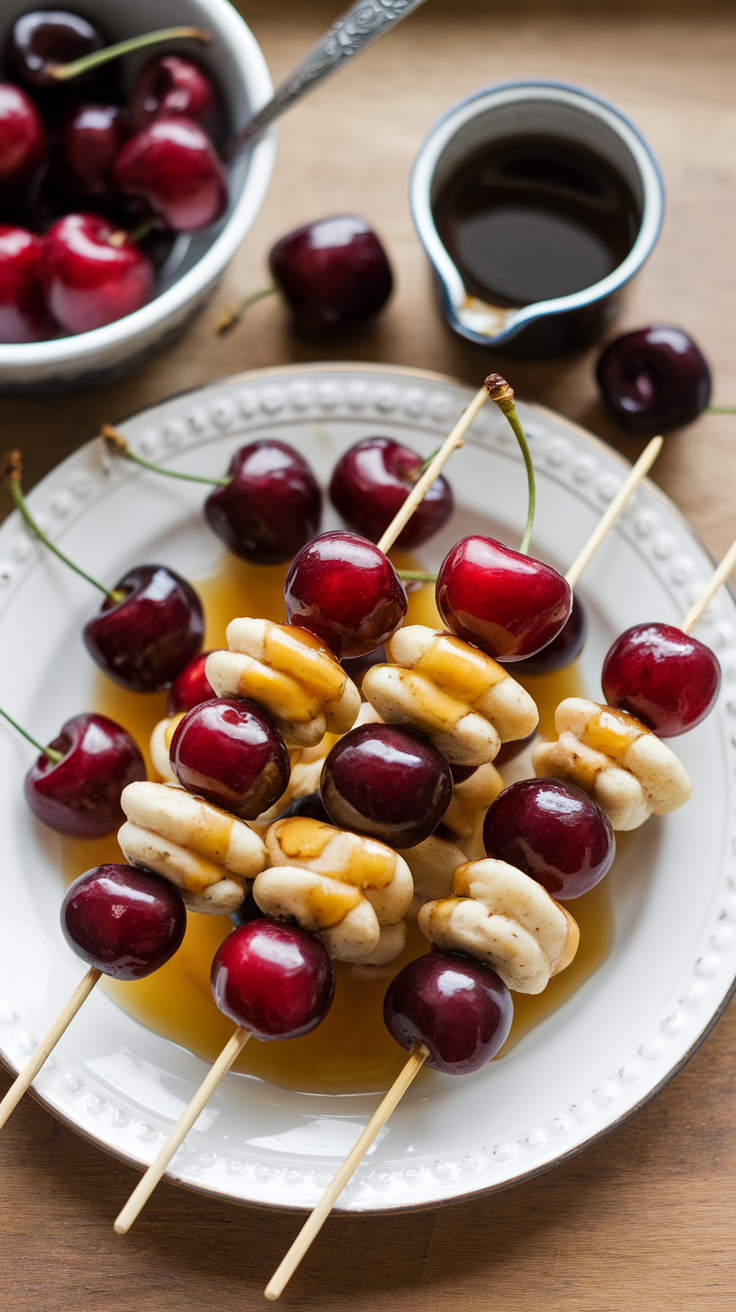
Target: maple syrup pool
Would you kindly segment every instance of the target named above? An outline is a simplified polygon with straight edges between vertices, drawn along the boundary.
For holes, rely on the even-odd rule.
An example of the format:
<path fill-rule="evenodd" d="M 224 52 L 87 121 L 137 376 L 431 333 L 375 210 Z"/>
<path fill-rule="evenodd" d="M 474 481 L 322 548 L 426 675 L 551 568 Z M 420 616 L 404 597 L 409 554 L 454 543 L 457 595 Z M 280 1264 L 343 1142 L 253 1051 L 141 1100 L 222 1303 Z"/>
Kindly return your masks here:
<path fill-rule="evenodd" d="M 405 1063 L 405 1053 L 390 1036 L 382 1021 L 383 1000 L 389 982 L 406 963 L 429 950 L 427 942 L 413 923 L 402 955 L 388 966 L 378 968 L 336 963 L 336 996 L 326 1019 L 308 1036 L 280 1042 L 249 1042 L 233 1068 L 285 1088 L 318 1093 L 356 1093 L 387 1089 Z M 232 1023 L 217 1010 L 210 988 L 210 967 L 215 951 L 233 927 L 228 917 L 189 914 L 185 941 L 172 959 L 148 978 L 130 983 L 103 978 L 99 985 L 123 1010 L 150 1029 L 211 1063 L 232 1034 Z M 514 1018 L 511 1032 L 496 1060 L 501 1060 L 529 1030 L 564 1003 L 606 959 L 613 940 L 613 917 L 607 878 L 570 906 L 580 928 L 580 946 L 574 961 L 537 996 L 514 994 Z M 254 566 L 227 553 L 216 573 L 194 581 L 206 611 L 205 648 L 225 647 L 225 627 L 235 615 L 252 615 L 283 622 L 283 585 L 288 566 Z M 147 748 L 153 726 L 165 715 L 166 694 L 144 695 L 129 693 L 98 674 L 92 709 L 105 714 L 129 728 L 145 755 L 149 777 L 156 777 Z M 584 695 L 579 667 L 575 664 L 554 674 L 521 678 L 539 706 L 541 732 L 552 738 L 554 709 L 565 696 Z M 62 839 L 64 875 L 67 883 L 98 863 L 123 861 L 115 835 L 97 841 Z M 430 586 L 410 594 L 407 622 L 441 627 Z M 397 568 L 417 568 L 417 562 L 406 553 L 391 552 Z"/>

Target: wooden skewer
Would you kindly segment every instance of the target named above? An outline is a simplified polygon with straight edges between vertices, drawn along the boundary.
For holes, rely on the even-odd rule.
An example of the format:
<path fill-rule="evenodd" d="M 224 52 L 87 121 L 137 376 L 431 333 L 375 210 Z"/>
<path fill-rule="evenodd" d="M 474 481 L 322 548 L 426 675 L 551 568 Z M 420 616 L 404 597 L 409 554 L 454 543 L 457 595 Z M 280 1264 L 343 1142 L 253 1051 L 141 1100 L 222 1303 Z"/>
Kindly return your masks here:
<path fill-rule="evenodd" d="M 250 1031 L 238 1026 L 215 1062 L 154 1160 L 141 1179 L 119 1214 L 114 1224 L 115 1233 L 126 1234 L 155 1189 L 171 1160 L 202 1111 L 250 1037 Z"/>
<path fill-rule="evenodd" d="M 44 1037 L 38 1045 L 25 1067 L 20 1072 L 0 1103 L 0 1129 L 4 1125 L 23 1095 L 28 1089 L 76 1014 L 97 983 L 102 973 L 99 969 L 91 967 L 86 974 Z"/>
<path fill-rule="evenodd" d="M 274 1302 L 281 1294 L 319 1232 L 337 1200 L 385 1123 L 429 1056 L 429 1051 L 425 1044 L 419 1044 L 412 1052 L 404 1067 L 314 1209 L 266 1287 L 264 1297 Z"/>
<path fill-rule="evenodd" d="M 460 419 L 446 439 L 382 536 L 377 544 L 380 549 L 387 553 L 441 471 L 452 452 L 464 444 L 464 435 L 483 405 L 488 399 L 488 392 L 484 383 L 463 413 Z"/>
<path fill-rule="evenodd" d="M 636 462 L 622 485 L 612 500 L 598 524 L 565 576 L 570 585 L 573 589 L 595 553 L 611 529 L 636 488 L 643 479 L 655 461 L 663 445 L 663 437 L 657 436 L 651 440 Z"/>
<path fill-rule="evenodd" d="M 701 619 L 710 602 L 720 587 L 736 567 L 736 541 L 734 541 L 715 570 L 710 580 L 685 617 L 680 627 L 687 634 L 691 633 Z"/>

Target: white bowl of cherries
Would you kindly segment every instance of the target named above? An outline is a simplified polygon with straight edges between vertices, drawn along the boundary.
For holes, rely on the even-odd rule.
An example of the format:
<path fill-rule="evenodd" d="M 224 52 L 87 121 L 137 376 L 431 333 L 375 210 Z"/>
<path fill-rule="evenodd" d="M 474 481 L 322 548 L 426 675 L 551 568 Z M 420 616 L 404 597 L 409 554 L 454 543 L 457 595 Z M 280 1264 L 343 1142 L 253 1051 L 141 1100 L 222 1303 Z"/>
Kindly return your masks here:
<path fill-rule="evenodd" d="M 109 46 L 141 37 L 153 28 L 150 7 L 140 0 L 121 5 L 105 0 L 87 0 L 83 14 L 28 10 L 28 0 L 8 0 L 0 24 L 0 391 L 50 392 L 106 383 L 169 342 L 203 305 L 255 219 L 269 183 L 275 151 L 273 131 L 226 167 L 223 158 L 229 141 L 273 91 L 264 57 L 251 32 L 227 0 L 162 0 L 156 7 L 155 30 L 176 24 L 179 33 L 108 58 Z M 74 75 L 73 62 L 91 58 L 93 63 Z"/>

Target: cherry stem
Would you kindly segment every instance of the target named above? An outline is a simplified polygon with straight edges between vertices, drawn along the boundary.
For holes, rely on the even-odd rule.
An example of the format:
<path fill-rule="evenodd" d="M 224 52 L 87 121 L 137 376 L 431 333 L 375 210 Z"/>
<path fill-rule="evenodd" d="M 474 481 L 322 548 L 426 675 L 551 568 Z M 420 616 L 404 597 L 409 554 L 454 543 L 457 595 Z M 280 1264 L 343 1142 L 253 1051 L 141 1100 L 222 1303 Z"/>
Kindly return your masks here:
<path fill-rule="evenodd" d="M 224 335 L 237 325 L 245 311 L 253 304 L 276 293 L 279 289 L 275 284 L 251 293 L 234 306 L 224 312 L 221 317 L 216 320 L 213 326 L 215 332 L 219 335 Z"/>
<path fill-rule="evenodd" d="M 66 565 L 105 595 L 108 599 L 117 604 L 124 599 L 124 593 L 107 589 L 61 552 L 35 522 L 27 506 L 20 484 L 22 465 L 20 452 L 14 451 L 6 455 L 2 472 L 2 479 L 8 488 L 15 505 L 25 522 L 37 538 Z"/>
<path fill-rule="evenodd" d="M 6 712 L 0 707 L 0 715 L 43 755 L 44 755 L 53 763 L 57 763 L 63 760 L 63 753 L 49 747 L 44 747 L 25 730 Z"/>
<path fill-rule="evenodd" d="M 190 26 L 177 26 L 154 31 L 128 39 L 89 54 L 65 64 L 50 62 L 46 65 L 45 73 L 56 81 L 70 81 L 117 58 L 154 44 L 172 39 L 192 38 L 206 43 L 211 41 L 211 35 L 201 28 Z"/>
<path fill-rule="evenodd" d="M 145 239 L 156 226 L 156 222 L 152 217 L 144 221 L 136 228 L 129 232 L 123 229 L 113 232 L 108 239 L 108 244 L 118 248 L 123 247 L 127 241 L 133 243 L 137 243 Z"/>
<path fill-rule="evenodd" d="M 422 571 L 406 570 L 396 570 L 400 579 L 410 581 L 417 581 L 425 583 L 436 582 L 438 575 L 427 573 Z"/>
<path fill-rule="evenodd" d="M 536 504 L 536 490 L 534 468 L 526 436 L 517 415 L 514 403 L 514 391 L 502 376 L 493 373 L 486 378 L 485 383 L 490 398 L 505 416 L 516 438 L 522 453 L 526 470 L 528 486 L 528 510 L 526 526 L 519 550 L 519 554 L 528 554 L 534 523 Z"/>
<path fill-rule="evenodd" d="M 705 407 L 704 413 L 717 414 L 736 414 L 736 406 L 731 405 L 724 406 L 709 405 Z"/>
<path fill-rule="evenodd" d="M 153 463 L 131 450 L 127 441 L 112 425 L 102 424 L 101 432 L 106 448 L 111 454 L 125 458 L 149 470 L 168 477 L 215 486 L 227 486 L 231 480 L 227 478 L 217 479 L 194 475 L 164 468 Z"/>

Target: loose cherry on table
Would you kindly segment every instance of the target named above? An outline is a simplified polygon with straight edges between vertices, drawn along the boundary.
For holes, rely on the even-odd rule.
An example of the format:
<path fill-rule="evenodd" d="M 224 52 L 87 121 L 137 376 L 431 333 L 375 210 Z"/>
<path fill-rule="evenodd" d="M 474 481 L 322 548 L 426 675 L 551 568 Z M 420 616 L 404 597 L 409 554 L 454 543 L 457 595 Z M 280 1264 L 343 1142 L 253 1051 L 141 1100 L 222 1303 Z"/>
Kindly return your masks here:
<path fill-rule="evenodd" d="M 178 723 L 171 742 L 170 761 L 176 778 L 184 787 L 246 820 L 253 819 L 274 804 L 287 788 L 290 775 L 290 758 L 282 737 L 269 715 L 254 703 L 243 697 L 213 698 L 196 706 Z"/>
<path fill-rule="evenodd" d="M 177 54 L 165 54 L 153 57 L 140 72 L 129 99 L 130 112 L 135 129 L 141 129 L 154 119 L 163 116 L 182 115 L 200 123 L 211 135 L 217 100 L 212 81 L 198 64 Z"/>
<path fill-rule="evenodd" d="M 342 828 L 365 834 L 398 848 L 410 848 L 426 839 L 439 824 L 452 798 L 453 778 L 445 757 L 422 735 L 400 725 L 368 724 L 350 730 L 332 748 L 324 763 L 320 784 L 321 798 L 334 823 Z"/>
<path fill-rule="evenodd" d="M 583 649 L 587 635 L 587 616 L 582 603 L 573 592 L 572 608 L 568 619 L 558 634 L 553 640 L 534 655 L 514 663 L 514 674 L 548 674 L 567 666 L 575 660 Z"/>
<path fill-rule="evenodd" d="M 71 333 L 84 332 L 104 326 L 140 308 L 149 300 L 153 290 L 154 274 L 152 263 L 123 230 L 99 215 L 83 212 L 68 214 L 54 223 L 44 237 L 40 260 L 40 272 L 49 308 L 58 322 Z"/>
<path fill-rule="evenodd" d="M 114 161 L 125 139 L 131 133 L 126 111 L 118 104 L 88 102 L 72 108 L 61 121 L 52 153 L 51 169 L 54 179 L 64 192 L 75 199 L 84 198 L 101 202 L 110 201 L 114 196 L 111 172 Z"/>
<path fill-rule="evenodd" d="M 17 186 L 28 181 L 42 160 L 46 142 L 46 132 L 40 114 L 29 96 L 21 88 L 10 83 L 0 82 L 0 184 L 4 189 Z"/>
<path fill-rule="evenodd" d="M 602 674 L 602 687 L 607 704 L 633 715 L 660 737 L 665 738 L 679 735 L 696 726 L 708 715 L 717 698 L 721 680 L 720 664 L 712 651 L 701 642 L 676 627 L 659 623 L 633 625 L 614 642 L 605 659 Z"/>
<path fill-rule="evenodd" d="M 27 230 L 16 226 L 0 225 L 0 342 L 16 343 L 46 340 L 55 334 L 56 326 L 47 308 L 40 278 L 41 239 Z"/>
<path fill-rule="evenodd" d="M 167 715 L 171 716 L 188 711 L 203 702 L 215 698 L 216 694 L 207 678 L 205 668 L 207 657 L 212 653 L 204 650 L 187 663 L 177 676 L 170 687 L 167 702 Z"/>
<path fill-rule="evenodd" d="M 383 551 L 357 534 L 337 530 L 317 536 L 301 550 L 292 563 L 285 582 L 285 604 L 289 623 L 308 629 L 328 645 L 338 659 L 358 657 L 367 654 L 387 641 L 403 623 L 407 609 L 406 592 L 396 571 Z"/>
<path fill-rule="evenodd" d="M 235 554 L 259 564 L 278 564 L 290 559 L 318 533 L 322 503 L 321 491 L 308 464 L 295 449 L 280 440 L 262 439 L 240 448 L 231 459 L 226 482 L 212 491 L 205 501 L 204 514 L 210 526 Z"/>
<path fill-rule="evenodd" d="M 555 898 L 563 901 L 581 896 L 595 886 L 608 872 L 615 856 L 615 839 L 611 825 L 605 813 L 580 789 L 553 779 L 524 779 L 503 790 L 490 806 L 484 821 L 483 840 L 487 856 L 503 861 L 521 870 L 539 883 Z"/>
<path fill-rule="evenodd" d="M 162 966 L 176 952 L 182 941 L 186 927 L 186 911 L 179 891 L 163 877 L 125 865 L 105 864 L 85 872 L 68 889 L 61 908 L 61 925 L 66 940 L 80 958 L 106 975 L 123 980 L 134 980 L 143 978 Z"/>
<path fill-rule="evenodd" d="M 681 329 L 671 325 L 654 325 L 622 335 L 607 346 L 598 361 L 596 376 L 603 397 L 619 423 L 629 432 L 639 437 L 690 424 L 709 403 L 711 394 L 711 376 L 707 362 L 691 338 Z"/>
<path fill-rule="evenodd" d="M 227 180 L 211 139 L 198 123 L 181 115 L 167 115 L 153 120 L 124 143 L 113 164 L 113 182 L 124 194 L 143 198 L 168 227 L 177 232 L 193 232 L 207 228 L 224 214 L 228 199 Z"/>
<path fill-rule="evenodd" d="M 392 521 L 423 470 L 422 456 L 391 438 L 377 436 L 364 439 L 353 446 L 337 462 L 331 478 L 329 494 L 333 504 L 352 529 L 374 542 L 379 540 Z M 424 543 L 447 522 L 454 508 L 452 490 L 441 475 L 431 486 L 396 540 L 395 545 L 400 548 L 416 547 Z"/>
<path fill-rule="evenodd" d="M 481 1068 L 498 1052 L 509 1033 L 513 1016 L 513 1004 L 509 991 L 493 970 L 473 957 L 441 951 L 433 951 L 412 961 L 399 972 L 389 986 L 384 1003 L 384 1022 L 395 1040 L 408 1051 L 423 1042 L 429 1050 L 428 1066 L 449 1074 L 466 1074 Z"/>
<path fill-rule="evenodd" d="M 393 277 L 386 254 L 376 234 L 365 220 L 353 215 L 337 215 L 310 223 L 284 236 L 272 247 L 269 262 L 274 282 L 286 298 L 298 328 L 310 335 L 345 327 L 370 317 L 382 309 L 392 291 Z"/>
<path fill-rule="evenodd" d="M 334 968 L 326 949 L 315 936 L 296 926 L 282 924 L 267 917 L 249 921 L 233 931 L 222 943 L 215 956 L 211 970 L 211 985 L 217 1007 L 233 1021 L 261 1040 L 284 1040 L 309 1033 L 325 1018 L 333 999 L 335 984 Z"/>

